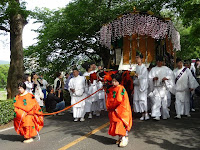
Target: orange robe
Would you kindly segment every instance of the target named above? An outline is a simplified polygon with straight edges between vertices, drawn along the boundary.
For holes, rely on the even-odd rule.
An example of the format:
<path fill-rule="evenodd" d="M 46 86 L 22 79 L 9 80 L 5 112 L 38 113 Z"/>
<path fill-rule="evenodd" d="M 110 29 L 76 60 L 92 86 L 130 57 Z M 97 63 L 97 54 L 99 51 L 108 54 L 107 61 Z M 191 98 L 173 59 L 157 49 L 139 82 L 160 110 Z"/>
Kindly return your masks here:
<path fill-rule="evenodd" d="M 43 121 L 42 111 L 40 107 L 33 94 L 29 93 L 26 94 L 22 96 L 18 95 L 14 98 L 14 112 L 15 110 L 14 117 L 14 127 L 17 133 L 23 136 L 27 139 L 33 137 L 37 135 L 37 131 L 38 133 L 42 128 L 44 124 Z"/>
<path fill-rule="evenodd" d="M 119 86 L 114 86 L 108 89 L 107 92 L 107 99 L 106 103 L 107 109 L 109 113 L 110 125 L 109 129 L 108 134 L 114 136 L 119 135 L 124 136 L 126 135 L 126 131 L 130 131 L 130 130 L 132 126 L 132 113 L 129 101 L 128 95 L 125 89 L 122 85 L 117 85 Z"/>

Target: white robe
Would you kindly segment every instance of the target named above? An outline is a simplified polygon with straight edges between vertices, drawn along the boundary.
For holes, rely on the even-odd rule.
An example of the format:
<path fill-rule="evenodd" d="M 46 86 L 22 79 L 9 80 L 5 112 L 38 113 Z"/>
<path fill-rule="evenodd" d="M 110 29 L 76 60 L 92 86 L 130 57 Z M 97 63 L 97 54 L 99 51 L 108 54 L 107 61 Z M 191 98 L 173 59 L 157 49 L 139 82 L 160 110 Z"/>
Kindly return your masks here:
<path fill-rule="evenodd" d="M 175 85 L 175 97 L 176 95 L 175 107 L 177 115 L 189 115 L 190 107 L 190 92 L 189 88 L 194 89 L 198 87 L 199 85 L 195 78 L 194 77 L 189 69 L 186 69 L 185 71 L 177 81 Z M 176 68 L 173 72 L 174 72 L 175 78 L 181 73 L 184 68 L 183 66 L 181 69 Z"/>
<path fill-rule="evenodd" d="M 95 111 L 93 112 L 98 111 L 100 110 L 98 100 L 99 100 L 98 97 L 98 93 L 94 94 L 92 97 L 91 95 L 91 100 L 92 104 L 91 107 L 91 111 Z M 97 91 L 98 90 L 97 85 L 97 80 L 93 80 L 93 83 L 90 84 L 89 92 L 87 93 L 91 94 Z M 96 72 L 96 69 L 95 71 L 91 71 L 90 75 L 91 74 L 92 74 Z"/>
<path fill-rule="evenodd" d="M 98 93 L 98 100 L 99 98 L 98 102 L 99 110 L 106 110 L 105 97 L 105 91 L 104 90 L 100 90 Z M 98 81 L 97 86 L 97 88 L 98 90 L 102 88 L 103 87 L 103 83 L 100 81 Z"/>
<path fill-rule="evenodd" d="M 149 74 L 150 85 L 150 89 L 151 93 L 149 95 L 152 101 L 152 117 L 160 117 L 162 113 L 163 120 L 164 119 L 166 119 L 170 117 L 169 112 L 167 107 L 168 105 L 167 101 L 167 97 L 168 91 L 174 92 L 174 75 L 171 69 L 165 66 L 159 67 L 157 67 L 157 66 L 152 68 Z M 154 76 L 155 77 L 159 77 L 157 81 L 153 81 Z M 162 80 L 165 76 L 168 80 L 167 80 L 164 82 L 162 82 Z"/>
<path fill-rule="evenodd" d="M 69 87 L 68 87 L 70 92 L 71 98 L 71 105 L 72 105 L 83 99 L 87 96 L 85 92 L 85 78 L 83 76 L 79 76 L 79 74 L 77 77 L 73 77 L 69 82 Z M 84 118 L 85 112 L 85 100 L 73 106 L 73 117 L 76 118 Z M 75 91 L 73 94 L 70 89 L 74 89 Z"/>
<path fill-rule="evenodd" d="M 134 83 L 134 95 L 133 100 L 134 112 L 147 112 L 147 97 L 148 81 L 148 71 L 145 65 L 143 63 L 141 66 L 137 65 L 136 68 L 136 73 L 139 75 L 137 76 L 139 77 L 135 78 Z"/>
<path fill-rule="evenodd" d="M 85 100 L 85 110 L 86 114 L 87 112 L 91 112 L 92 100 L 92 99 L 90 96 L 89 98 Z M 88 85 L 91 83 L 88 84 L 89 81 L 86 81 L 85 92 L 87 95 L 88 96 L 89 96 L 91 91 L 92 91 L 92 86 Z M 82 75 L 86 78 L 86 76 L 90 76 L 90 72 L 86 72 Z"/>

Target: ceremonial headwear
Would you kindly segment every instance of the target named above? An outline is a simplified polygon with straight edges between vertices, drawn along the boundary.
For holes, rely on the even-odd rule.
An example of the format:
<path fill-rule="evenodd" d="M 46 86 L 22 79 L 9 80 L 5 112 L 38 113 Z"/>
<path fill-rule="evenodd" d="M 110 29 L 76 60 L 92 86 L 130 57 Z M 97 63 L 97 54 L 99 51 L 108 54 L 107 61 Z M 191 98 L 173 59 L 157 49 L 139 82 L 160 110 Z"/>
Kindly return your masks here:
<path fill-rule="evenodd" d="M 157 56 L 156 58 L 156 62 L 157 61 L 163 62 L 164 60 L 163 56 Z"/>
<path fill-rule="evenodd" d="M 90 65 L 95 64 L 95 61 L 91 61 L 90 64 Z"/>
<path fill-rule="evenodd" d="M 73 72 L 74 70 L 79 71 L 77 67 L 72 68 Z"/>
<path fill-rule="evenodd" d="M 143 56 L 141 52 L 139 51 L 136 52 L 136 56 L 137 56 L 141 58 L 143 58 Z"/>
<path fill-rule="evenodd" d="M 178 58 L 176 59 L 176 63 L 181 62 L 182 62 L 182 59 Z"/>

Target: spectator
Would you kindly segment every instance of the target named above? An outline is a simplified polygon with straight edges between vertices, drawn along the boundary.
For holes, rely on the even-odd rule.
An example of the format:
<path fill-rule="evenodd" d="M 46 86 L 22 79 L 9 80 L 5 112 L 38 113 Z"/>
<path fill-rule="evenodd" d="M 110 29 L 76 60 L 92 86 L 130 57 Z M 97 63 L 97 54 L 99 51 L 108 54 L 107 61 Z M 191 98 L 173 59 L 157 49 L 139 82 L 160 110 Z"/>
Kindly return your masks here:
<path fill-rule="evenodd" d="M 31 75 L 31 80 L 33 83 L 33 90 L 32 91 L 35 96 L 35 97 L 37 101 L 40 106 L 41 107 L 45 106 L 44 105 L 43 101 L 44 95 L 41 88 L 39 83 L 38 80 L 38 76 L 34 71 Z"/>
<path fill-rule="evenodd" d="M 25 74 L 24 77 L 24 82 L 26 85 L 26 90 L 28 93 L 32 93 L 33 87 L 33 83 L 31 81 L 31 76 L 29 74 Z"/>
<path fill-rule="evenodd" d="M 46 90 L 48 83 L 43 77 L 43 75 L 40 76 L 40 81 L 39 82 L 44 86 L 41 86 L 42 91 L 44 95 L 44 99 L 46 99 Z"/>
<path fill-rule="evenodd" d="M 54 90 L 52 86 L 48 86 L 47 89 L 48 94 L 46 99 L 45 101 L 46 107 L 48 112 L 51 111 L 55 112 L 61 110 L 63 110 L 65 107 L 65 102 L 63 101 L 60 102 L 60 92 L 61 92 L 59 89 L 58 93 L 58 97 L 54 95 Z M 59 113 L 59 115 L 63 115 L 65 113 Z"/>
<path fill-rule="evenodd" d="M 58 91 L 62 91 L 60 93 L 60 101 L 63 101 L 63 97 L 62 84 L 61 79 L 62 81 L 62 76 L 60 72 L 57 72 L 56 75 L 56 79 L 54 81 L 54 92 L 57 97 L 58 97 Z"/>

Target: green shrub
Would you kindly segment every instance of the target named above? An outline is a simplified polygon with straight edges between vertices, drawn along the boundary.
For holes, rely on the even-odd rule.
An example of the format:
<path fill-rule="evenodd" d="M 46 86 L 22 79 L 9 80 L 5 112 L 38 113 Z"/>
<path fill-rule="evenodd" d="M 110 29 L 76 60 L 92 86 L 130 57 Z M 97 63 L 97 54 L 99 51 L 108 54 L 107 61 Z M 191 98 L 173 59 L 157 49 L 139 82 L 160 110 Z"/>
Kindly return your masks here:
<path fill-rule="evenodd" d="M 2 100 L 4 101 L 0 101 L 0 125 L 5 124 L 12 120 L 13 120 L 14 116 L 14 109 L 13 100 Z"/>

